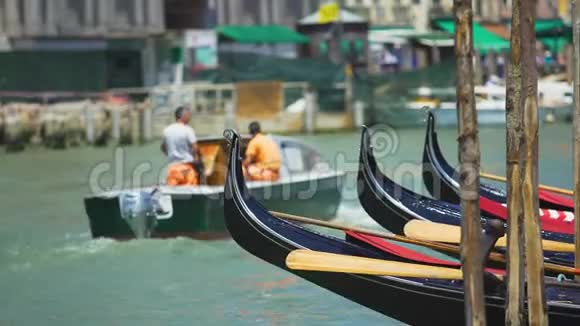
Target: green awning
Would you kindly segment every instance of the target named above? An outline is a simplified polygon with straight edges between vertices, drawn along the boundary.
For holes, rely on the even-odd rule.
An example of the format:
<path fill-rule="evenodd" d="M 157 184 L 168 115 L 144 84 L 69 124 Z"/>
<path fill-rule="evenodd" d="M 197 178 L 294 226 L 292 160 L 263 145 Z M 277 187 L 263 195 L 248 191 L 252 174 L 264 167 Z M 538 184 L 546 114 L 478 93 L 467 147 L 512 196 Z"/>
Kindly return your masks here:
<path fill-rule="evenodd" d="M 563 50 L 563 49 L 567 44 L 572 42 L 572 28 L 561 19 L 557 18 L 558 19 L 545 19 L 537 20 L 534 27 L 537 38 L 545 47 L 553 53 L 557 53 Z"/>
<path fill-rule="evenodd" d="M 540 34 L 554 32 L 561 32 L 565 29 L 570 27 L 561 19 L 544 19 L 542 20 L 537 20 L 535 23 L 535 30 L 536 34 Z"/>
<path fill-rule="evenodd" d="M 558 53 L 564 50 L 565 46 L 570 43 L 571 43 L 569 39 L 565 36 L 540 36 L 536 39 L 541 42 L 545 47 L 547 49 L 553 53 Z"/>
<path fill-rule="evenodd" d="M 219 35 L 237 42 L 240 43 L 268 43 L 272 44 L 277 43 L 309 43 L 309 37 L 294 31 L 286 26 L 276 25 L 259 25 L 251 26 L 229 25 L 225 25 L 217 28 Z"/>
<path fill-rule="evenodd" d="M 534 28 L 536 34 L 538 38 L 544 36 L 554 36 L 556 35 L 569 37 L 571 40 L 572 27 L 561 19 L 557 18 L 558 19 L 544 19 L 536 20 Z M 511 22 L 506 26 L 511 27 Z"/>
<path fill-rule="evenodd" d="M 559 18 L 553 19 L 540 19 L 535 21 L 534 28 L 538 41 L 542 42 L 546 49 L 553 53 L 557 53 L 563 50 L 568 43 L 572 43 L 572 27 Z"/>
<path fill-rule="evenodd" d="M 365 41 L 361 39 L 356 39 L 354 42 L 354 47 L 356 52 L 357 50 L 357 53 L 364 53 L 365 47 Z"/>
<path fill-rule="evenodd" d="M 355 54 L 360 55 L 358 54 L 363 54 L 365 49 L 365 41 L 361 39 L 349 40 L 343 39 L 340 43 L 341 51 L 343 55 L 351 55 L 351 51 L 355 50 Z"/>
<path fill-rule="evenodd" d="M 483 54 L 490 50 L 496 51 L 509 50 L 510 44 L 508 41 L 489 31 L 477 22 L 473 22 L 474 48 L 478 50 Z M 435 25 L 441 29 L 453 35 L 455 31 L 454 19 L 440 19 L 435 21 Z"/>
<path fill-rule="evenodd" d="M 319 54 L 322 56 L 326 56 L 328 53 L 329 48 L 327 42 L 325 41 L 321 41 L 319 44 Z"/>
<path fill-rule="evenodd" d="M 343 55 L 347 55 L 350 54 L 351 47 L 350 42 L 349 40 L 342 39 L 340 43 L 341 52 Z"/>
<path fill-rule="evenodd" d="M 562 51 L 567 44 L 572 43 L 572 28 L 561 19 L 547 19 L 545 20 L 538 20 L 535 24 L 535 31 L 538 39 L 547 49 L 553 53 L 558 53 Z"/>

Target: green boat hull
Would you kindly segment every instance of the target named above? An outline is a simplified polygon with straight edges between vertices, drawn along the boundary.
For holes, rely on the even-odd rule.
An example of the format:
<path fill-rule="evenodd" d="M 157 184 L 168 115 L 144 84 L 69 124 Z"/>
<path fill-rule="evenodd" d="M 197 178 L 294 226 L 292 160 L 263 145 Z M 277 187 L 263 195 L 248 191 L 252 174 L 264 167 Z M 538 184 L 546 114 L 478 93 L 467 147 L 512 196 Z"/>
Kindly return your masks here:
<path fill-rule="evenodd" d="M 163 238 L 182 236 L 198 239 L 216 239 L 229 237 L 225 224 L 223 206 L 224 199 L 223 187 L 202 187 L 205 191 L 196 190 L 192 191 L 174 188 L 162 188 L 162 193 L 171 196 L 172 213 L 169 218 L 157 219 L 149 227 L 146 237 Z M 280 211 L 292 214 L 311 216 L 321 219 L 330 219 L 334 217 L 341 201 L 341 195 L 344 173 L 340 172 L 333 172 L 326 175 L 297 181 L 268 184 L 255 184 L 250 186 L 250 191 L 269 210 Z M 143 236 L 136 233 L 130 222 L 122 217 L 119 198 L 118 194 L 104 194 L 85 198 L 85 209 L 89 219 L 91 231 L 94 238 L 102 237 L 120 239 L 129 239 Z"/>

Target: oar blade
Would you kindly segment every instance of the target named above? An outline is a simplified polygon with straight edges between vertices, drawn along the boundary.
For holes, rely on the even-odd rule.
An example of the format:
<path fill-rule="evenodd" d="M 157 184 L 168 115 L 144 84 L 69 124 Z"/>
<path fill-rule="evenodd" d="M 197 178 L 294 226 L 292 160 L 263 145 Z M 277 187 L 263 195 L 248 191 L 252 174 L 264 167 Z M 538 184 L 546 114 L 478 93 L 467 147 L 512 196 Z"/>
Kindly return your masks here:
<path fill-rule="evenodd" d="M 460 228 L 457 226 L 418 220 L 411 220 L 404 225 L 404 234 L 408 237 L 421 240 L 451 243 L 455 244 L 460 243 Z"/>
<path fill-rule="evenodd" d="M 563 252 L 574 253 L 575 249 L 574 244 L 550 240 L 542 240 L 542 242 L 543 250 L 550 251 Z"/>
<path fill-rule="evenodd" d="M 404 232 L 407 237 L 425 241 L 432 241 L 457 244 L 460 243 L 460 227 L 457 226 L 418 220 L 413 220 L 406 223 L 404 228 Z M 543 249 L 547 251 L 568 252 L 573 253 L 575 249 L 573 244 L 550 240 L 542 240 Z M 507 242 L 505 235 L 497 240 L 495 247 L 505 247 Z"/>
<path fill-rule="evenodd" d="M 404 263 L 391 261 L 367 258 L 327 253 L 300 249 L 291 252 L 286 259 L 286 263 L 287 267 L 293 270 L 346 273 L 372 275 L 423 278 L 452 279 L 455 280 L 462 279 L 462 272 L 456 269 Z"/>

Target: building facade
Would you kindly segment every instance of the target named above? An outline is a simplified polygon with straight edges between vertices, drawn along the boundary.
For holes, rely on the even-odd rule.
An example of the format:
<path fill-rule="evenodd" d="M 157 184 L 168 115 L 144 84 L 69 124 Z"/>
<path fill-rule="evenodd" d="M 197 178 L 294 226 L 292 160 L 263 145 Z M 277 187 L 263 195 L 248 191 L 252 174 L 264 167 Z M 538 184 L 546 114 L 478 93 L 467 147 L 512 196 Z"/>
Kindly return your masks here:
<path fill-rule="evenodd" d="M 359 14 L 365 15 L 373 25 L 410 25 L 420 30 L 428 29 L 429 21 L 428 17 L 437 16 L 451 15 L 453 0 L 345 0 L 344 4 L 347 8 L 351 9 Z"/>
<path fill-rule="evenodd" d="M 116 36 L 140 36 L 159 33 L 164 31 L 163 1 L 159 0 L 63 0 L 59 1 L 49 0 L 0 0 L 0 33 L 9 37 L 64 37 L 99 36 L 103 37 Z"/>
<path fill-rule="evenodd" d="M 326 2 L 325 0 L 211 0 L 211 5 L 215 7 L 217 22 L 218 25 L 260 25 L 275 24 L 288 26 L 293 28 L 298 20 L 318 10 L 320 4 Z"/>
<path fill-rule="evenodd" d="M 474 17 L 478 20 L 488 22 L 498 22 L 508 20 L 511 18 L 511 14 L 512 0 L 474 0 Z M 566 10 L 562 11 L 563 8 L 569 7 L 569 2 L 567 6 L 564 4 L 570 0 L 537 0 L 537 8 L 536 13 L 538 19 L 547 19 L 561 17 L 564 15 Z"/>
<path fill-rule="evenodd" d="M 191 30 L 210 30 L 219 25 L 284 25 L 294 29 L 298 20 L 316 11 L 325 0 L 0 0 L 0 64 L 3 68 L 0 72 L 0 90 L 55 91 L 63 90 L 94 91 L 123 87 L 146 86 L 172 81 L 171 50 L 180 45 L 181 39 Z M 61 76 L 56 81 L 53 76 Z"/>
<path fill-rule="evenodd" d="M 344 5 L 360 14 L 365 15 L 373 25 L 411 25 L 420 30 L 428 28 L 430 19 L 445 16 L 451 16 L 453 8 L 453 0 L 345 0 Z M 494 22 L 499 22 L 511 18 L 511 12 L 512 0 L 474 0 L 473 5 L 474 19 L 479 21 Z M 537 18 L 542 19 L 560 17 L 564 18 L 569 17 L 569 0 L 537 0 Z"/>
<path fill-rule="evenodd" d="M 0 64 L 3 68 L 0 72 L 0 90 L 54 91 L 68 90 L 85 91 L 100 91 L 108 88 L 141 86 L 155 83 L 156 45 L 157 38 L 165 32 L 164 1 L 158 0 L 0 0 Z"/>

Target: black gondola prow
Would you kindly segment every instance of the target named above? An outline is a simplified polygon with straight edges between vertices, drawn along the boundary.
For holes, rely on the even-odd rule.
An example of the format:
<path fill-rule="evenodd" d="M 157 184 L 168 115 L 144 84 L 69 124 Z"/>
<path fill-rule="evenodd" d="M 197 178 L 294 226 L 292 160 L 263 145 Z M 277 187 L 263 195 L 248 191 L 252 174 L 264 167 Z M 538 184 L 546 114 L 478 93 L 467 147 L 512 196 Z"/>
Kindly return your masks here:
<path fill-rule="evenodd" d="M 237 189 L 244 197 L 249 195 L 244 182 L 237 182 L 241 177 L 243 180 L 243 172 L 240 154 L 240 135 L 233 129 L 226 129 L 223 133 L 224 138 L 228 141 L 228 160 L 227 167 L 228 173 L 226 174 L 226 178 L 224 186 L 224 194 L 226 199 L 231 199 L 234 195 L 234 191 L 233 187 L 237 187 L 241 184 L 242 189 Z"/>

